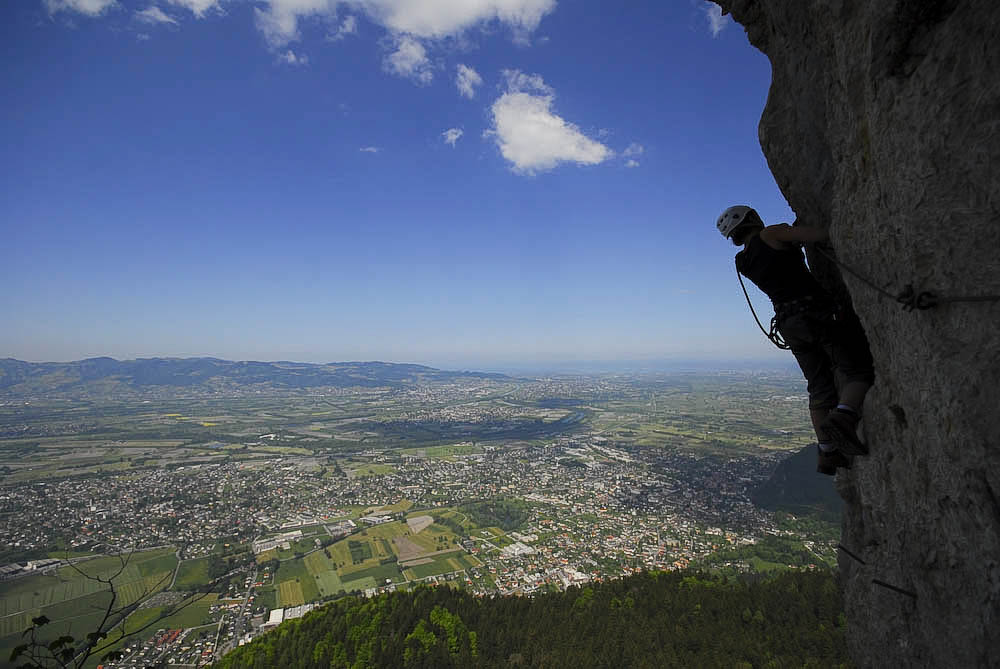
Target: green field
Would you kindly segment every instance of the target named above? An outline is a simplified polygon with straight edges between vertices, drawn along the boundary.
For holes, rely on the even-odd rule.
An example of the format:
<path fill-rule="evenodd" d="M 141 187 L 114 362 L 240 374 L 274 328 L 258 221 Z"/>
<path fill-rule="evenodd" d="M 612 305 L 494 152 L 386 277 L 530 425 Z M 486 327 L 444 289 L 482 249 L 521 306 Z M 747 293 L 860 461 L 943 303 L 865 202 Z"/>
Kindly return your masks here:
<path fill-rule="evenodd" d="M 192 591 L 197 589 L 202 586 L 208 585 L 211 581 L 208 574 L 208 570 L 210 557 L 204 557 L 191 560 L 185 560 L 181 562 L 174 588 L 175 590 L 188 591 Z"/>
<path fill-rule="evenodd" d="M 378 585 L 384 585 L 387 579 L 397 582 L 402 580 L 402 575 L 398 563 L 394 561 L 383 565 L 379 565 L 355 572 L 351 572 L 350 578 L 355 580 L 357 579 L 372 578 Z"/>
<path fill-rule="evenodd" d="M 361 564 L 366 560 L 371 560 L 373 553 L 371 545 L 368 541 L 364 541 L 348 540 L 348 549 L 353 565 Z"/>
<path fill-rule="evenodd" d="M 410 455 L 422 455 L 429 458 L 450 458 L 453 456 L 479 454 L 483 452 L 483 447 L 471 444 L 465 443 L 463 444 L 453 444 L 449 445 L 433 446 L 425 448 L 409 448 L 400 450 L 402 453 Z"/>
<path fill-rule="evenodd" d="M 432 562 L 411 567 L 405 569 L 404 573 L 409 580 L 419 579 L 437 575 L 461 570 L 466 568 L 456 557 L 462 554 L 458 552 L 454 554 L 448 554 L 435 556 Z"/>
<path fill-rule="evenodd" d="M 416 512 L 407 515 L 409 517 L 423 515 L 430 515 L 435 518 L 448 518 L 460 524 L 467 531 L 477 527 L 464 512 L 459 511 L 453 508 L 447 508 L 443 509 L 433 509 L 425 511 Z"/>
<path fill-rule="evenodd" d="M 296 584 L 300 590 L 298 594 L 305 602 L 314 601 L 320 599 L 320 593 L 314 577 L 309 571 L 303 559 L 293 559 L 282 562 L 274 579 L 278 596 L 278 607 L 291 606 L 292 604 L 283 603 L 283 596 L 292 592 L 292 585 L 285 585 L 290 582 Z"/>
<path fill-rule="evenodd" d="M 81 630 L 95 630 L 103 616 L 110 598 L 107 585 L 84 575 L 113 580 L 117 596 L 115 607 L 127 606 L 168 586 L 176 559 L 171 549 L 158 549 L 120 558 L 109 556 L 80 562 L 76 567 L 63 567 L 53 574 L 31 576 L 12 580 L 0 585 L 0 657 L 8 657 L 11 648 L 19 642 L 20 634 L 30 626 L 32 618 L 43 614 L 53 621 L 43 629 L 42 639 L 50 639 L 63 634 L 79 635 Z"/>
<path fill-rule="evenodd" d="M 271 549 L 266 551 L 263 551 L 256 556 L 256 560 L 258 564 L 262 564 L 266 562 L 274 559 L 278 559 L 278 551 L 275 549 Z"/>
<path fill-rule="evenodd" d="M 255 590 L 255 600 L 254 604 L 258 606 L 263 606 L 265 609 L 270 610 L 277 608 L 277 597 L 275 589 L 273 586 L 264 586 Z"/>
<path fill-rule="evenodd" d="M 395 504 L 384 506 L 376 510 L 376 513 L 382 513 L 389 514 L 399 512 L 404 512 L 408 510 L 413 506 L 413 502 L 405 498 Z"/>
<path fill-rule="evenodd" d="M 305 603 L 302 587 L 300 581 L 291 580 L 278 582 L 277 593 L 278 598 L 277 605 L 280 608 L 298 606 Z"/>
<path fill-rule="evenodd" d="M 332 596 L 337 594 L 343 587 L 342 581 L 337 573 L 334 563 L 326 555 L 325 551 L 321 550 L 312 553 L 304 558 L 305 567 L 315 580 L 320 596 Z"/>
<path fill-rule="evenodd" d="M 392 465 L 384 464 L 372 464 L 352 470 L 351 473 L 353 477 L 359 477 L 357 478 L 383 475 L 393 473 L 397 470 Z"/>
<path fill-rule="evenodd" d="M 176 560 L 171 551 L 162 549 L 132 555 L 123 569 L 122 561 L 115 557 L 102 557 L 78 563 L 75 568 L 63 567 L 54 574 L 49 574 L 24 577 L 0 584 L 0 619 L 18 612 L 42 608 L 105 590 L 105 584 L 84 575 L 105 579 L 113 577 L 120 597 L 130 603 L 139 597 L 144 589 L 155 588 L 165 575 L 173 570 Z M 159 590 L 169 584 L 169 575 L 164 583 L 160 583 Z"/>
<path fill-rule="evenodd" d="M 366 577 L 364 578 L 356 579 L 343 582 L 343 586 L 346 592 L 359 591 L 363 592 L 364 590 L 379 587 L 374 578 L 370 577 Z"/>

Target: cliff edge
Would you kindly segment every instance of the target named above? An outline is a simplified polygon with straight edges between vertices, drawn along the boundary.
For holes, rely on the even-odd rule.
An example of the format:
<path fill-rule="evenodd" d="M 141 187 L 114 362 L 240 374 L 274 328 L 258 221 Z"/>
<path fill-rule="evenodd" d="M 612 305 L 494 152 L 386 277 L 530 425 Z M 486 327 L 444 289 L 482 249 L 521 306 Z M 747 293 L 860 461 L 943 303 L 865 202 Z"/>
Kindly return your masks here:
<path fill-rule="evenodd" d="M 908 310 L 874 288 L 896 295 L 908 285 L 944 298 L 1000 295 L 1000 4 L 993 0 L 898 0 L 861 3 L 840 0 L 717 0 L 746 30 L 751 43 L 769 56 L 774 77 L 760 125 L 760 140 L 775 179 L 797 216 L 807 224 L 828 227 L 838 259 L 876 287 L 845 271 L 840 273 L 871 342 L 878 377 L 865 405 L 865 429 L 872 453 L 838 476 L 837 487 L 845 502 L 840 560 L 852 656 L 860 666 L 987 667 L 1000 660 L 1000 301 L 943 301 L 933 308 Z M 810 259 L 829 286 L 839 283 L 837 268 L 821 256 Z"/>

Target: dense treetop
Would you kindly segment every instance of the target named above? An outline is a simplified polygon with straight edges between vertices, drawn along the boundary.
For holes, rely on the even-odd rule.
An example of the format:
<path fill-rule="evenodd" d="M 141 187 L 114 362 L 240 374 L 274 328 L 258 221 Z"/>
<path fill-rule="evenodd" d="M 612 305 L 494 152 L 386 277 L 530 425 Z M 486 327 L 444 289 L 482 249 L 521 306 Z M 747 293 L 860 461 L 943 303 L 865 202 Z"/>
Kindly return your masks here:
<path fill-rule="evenodd" d="M 788 572 L 769 580 L 746 580 L 709 574 L 673 572 L 647 573 L 530 598 L 518 597 L 477 598 L 465 592 L 441 587 L 379 595 L 373 599 L 346 598 L 285 624 L 227 655 L 217 667 L 387 668 L 406 667 L 444 668 L 507 667 L 831 667 L 848 666 L 840 599 L 832 572 Z"/>

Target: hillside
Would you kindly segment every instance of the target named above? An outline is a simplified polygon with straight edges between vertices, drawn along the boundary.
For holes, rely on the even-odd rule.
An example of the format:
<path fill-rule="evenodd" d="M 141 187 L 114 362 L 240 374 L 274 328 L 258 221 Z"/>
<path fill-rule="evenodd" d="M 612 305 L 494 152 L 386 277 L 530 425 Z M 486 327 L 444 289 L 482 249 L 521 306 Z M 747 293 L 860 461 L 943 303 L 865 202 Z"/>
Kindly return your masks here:
<path fill-rule="evenodd" d="M 430 382 L 444 382 L 465 379 L 504 379 L 504 375 L 475 372 L 450 372 L 420 365 L 377 362 L 338 362 L 323 364 L 284 362 L 229 361 L 213 358 L 148 358 L 120 361 L 107 356 L 78 361 L 34 363 L 11 359 L 0 359 L 0 396 L 15 397 L 59 393 L 93 395 L 147 390 L 223 391 L 244 388 L 298 389 L 324 387 L 397 387 Z"/>

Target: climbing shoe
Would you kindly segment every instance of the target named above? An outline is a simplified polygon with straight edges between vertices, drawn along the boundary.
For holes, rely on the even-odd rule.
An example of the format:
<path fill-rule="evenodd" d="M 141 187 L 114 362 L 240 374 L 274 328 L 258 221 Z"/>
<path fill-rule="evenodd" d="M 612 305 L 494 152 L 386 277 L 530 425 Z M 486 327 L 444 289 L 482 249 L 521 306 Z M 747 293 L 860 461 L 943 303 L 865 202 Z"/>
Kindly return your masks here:
<path fill-rule="evenodd" d="M 836 474 L 836 469 L 839 468 L 851 469 L 851 460 L 838 450 L 826 451 L 818 449 L 817 468 L 817 472 L 826 475 L 832 476 Z"/>
<path fill-rule="evenodd" d="M 855 413 L 839 409 L 833 409 L 821 424 L 822 431 L 826 433 L 836 445 L 838 451 L 847 456 L 867 455 L 869 451 L 868 447 L 860 441 L 857 435 L 857 429 L 859 418 Z"/>

